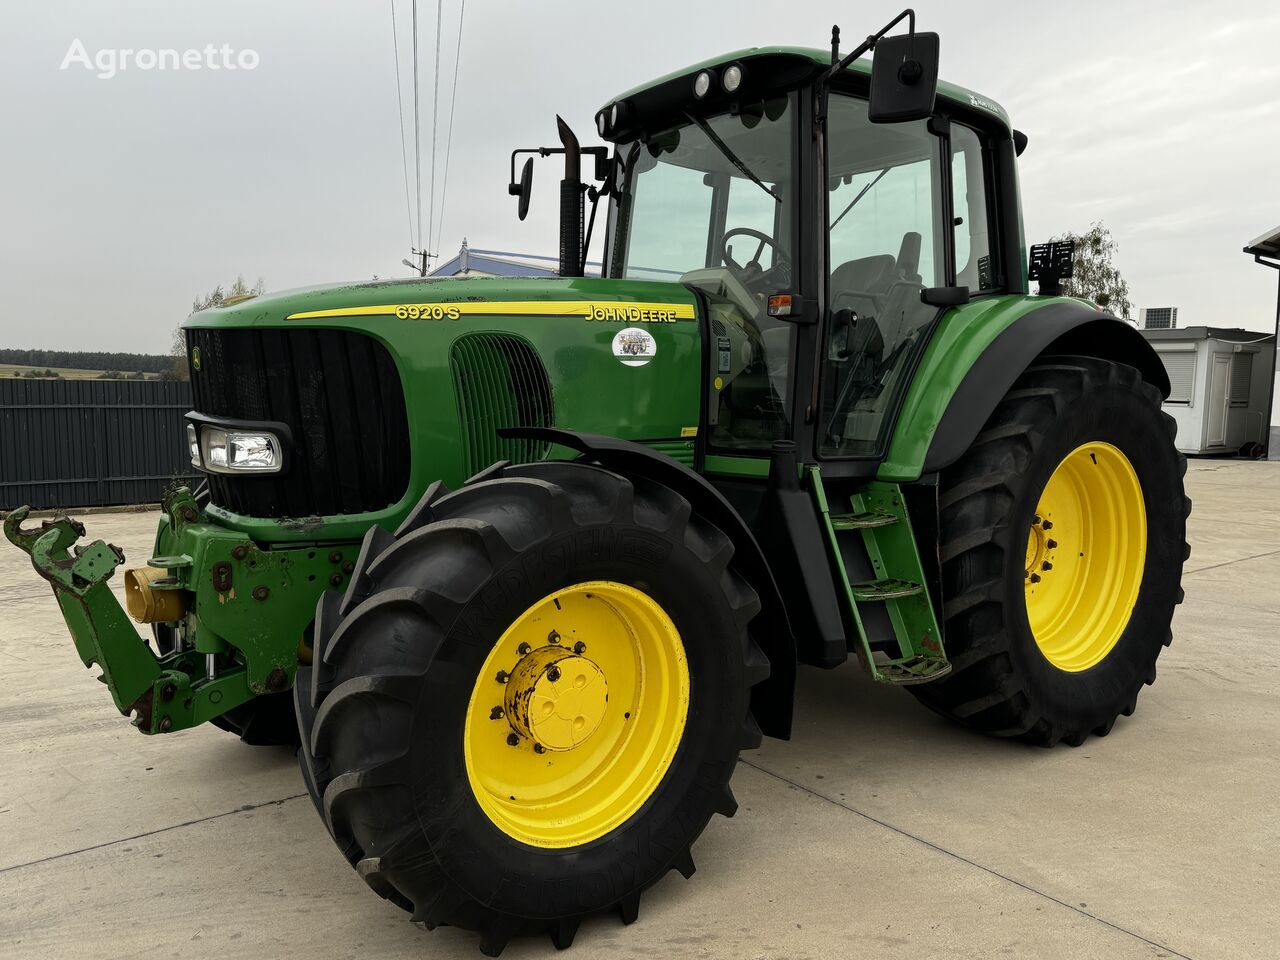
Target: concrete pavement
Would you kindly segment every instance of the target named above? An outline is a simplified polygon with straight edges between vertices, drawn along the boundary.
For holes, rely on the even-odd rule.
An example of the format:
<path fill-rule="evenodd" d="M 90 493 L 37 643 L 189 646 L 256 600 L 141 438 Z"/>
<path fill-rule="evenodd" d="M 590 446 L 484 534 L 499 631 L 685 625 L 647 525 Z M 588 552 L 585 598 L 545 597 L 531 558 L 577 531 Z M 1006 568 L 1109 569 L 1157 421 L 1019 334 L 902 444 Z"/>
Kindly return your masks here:
<path fill-rule="evenodd" d="M 795 738 L 746 755 L 733 781 L 742 808 L 734 820 L 715 819 L 694 850 L 699 872 L 687 883 L 673 873 L 646 896 L 636 926 L 601 917 L 584 925 L 570 956 L 752 958 L 1266 958 L 1280 955 L 1280 762 L 1277 758 L 1280 698 L 1280 464 L 1197 461 L 1189 469 L 1193 548 L 1173 645 L 1160 660 L 1160 678 L 1109 737 L 1077 748 L 1035 749 L 979 737 L 949 725 L 920 708 L 903 691 L 875 687 L 854 668 L 802 672 Z M 207 957 L 478 957 L 474 935 L 448 929 L 425 934 L 369 892 L 329 841 L 304 792 L 291 754 L 246 746 L 214 728 L 144 739 L 116 714 L 106 691 L 78 662 L 50 593 L 15 549 L 0 547 L 0 957 L 66 957 L 180 953 L 185 960 Z M 121 544 L 134 563 L 148 556 L 154 516 L 124 514 L 89 517 L 89 534 Z M 549 941 L 513 942 L 503 957 L 550 957 Z"/>

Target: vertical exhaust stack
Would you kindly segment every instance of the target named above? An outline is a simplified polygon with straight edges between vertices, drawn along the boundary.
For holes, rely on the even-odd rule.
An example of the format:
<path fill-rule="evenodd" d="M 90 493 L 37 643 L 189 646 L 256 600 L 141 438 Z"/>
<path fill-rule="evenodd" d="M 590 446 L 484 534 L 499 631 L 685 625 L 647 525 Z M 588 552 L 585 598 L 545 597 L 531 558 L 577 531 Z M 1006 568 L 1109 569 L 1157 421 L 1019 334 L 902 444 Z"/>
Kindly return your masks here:
<path fill-rule="evenodd" d="M 583 252 L 582 247 L 584 220 L 583 185 L 580 176 L 580 145 L 577 137 L 562 118 L 557 115 L 557 125 L 565 156 L 565 175 L 560 184 L 560 229 L 559 274 L 563 277 L 583 277 Z"/>

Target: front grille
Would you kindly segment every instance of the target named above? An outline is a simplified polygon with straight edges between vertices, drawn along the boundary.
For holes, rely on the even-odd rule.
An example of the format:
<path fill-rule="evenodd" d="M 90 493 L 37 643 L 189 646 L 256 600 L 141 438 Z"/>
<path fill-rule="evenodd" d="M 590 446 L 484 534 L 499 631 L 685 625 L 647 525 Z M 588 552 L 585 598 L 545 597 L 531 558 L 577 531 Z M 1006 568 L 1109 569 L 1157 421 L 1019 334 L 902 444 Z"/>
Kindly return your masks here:
<path fill-rule="evenodd" d="M 398 372 L 387 350 L 376 340 L 358 332 L 314 329 L 187 329 L 188 358 L 199 352 L 199 369 L 191 362 L 194 411 L 213 417 L 250 421 L 280 421 L 289 426 L 293 442 L 285 473 L 265 477 L 209 475 L 211 502 L 232 512 L 254 517 L 303 517 L 362 513 L 381 509 L 401 499 L 408 485 L 410 457 L 405 401 Z"/>
<path fill-rule="evenodd" d="M 550 427 L 554 421 L 552 391 L 547 373 L 532 345 L 522 338 L 508 334 L 482 332 L 460 336 L 451 349 L 451 362 L 467 471 L 469 476 L 502 459 L 517 463 L 545 459 L 550 445 L 540 440 L 500 438 L 495 431 L 504 427 Z"/>

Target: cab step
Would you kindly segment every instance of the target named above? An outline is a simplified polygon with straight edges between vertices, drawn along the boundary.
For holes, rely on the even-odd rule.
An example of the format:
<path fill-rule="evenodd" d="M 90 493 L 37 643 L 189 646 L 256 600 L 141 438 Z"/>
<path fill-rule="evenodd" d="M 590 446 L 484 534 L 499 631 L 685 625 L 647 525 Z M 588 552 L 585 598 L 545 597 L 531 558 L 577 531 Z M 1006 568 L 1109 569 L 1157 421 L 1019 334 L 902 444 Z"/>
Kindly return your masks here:
<path fill-rule="evenodd" d="M 928 592 L 925 572 L 915 540 L 901 489 L 896 484 L 872 481 L 838 494 L 843 509 L 832 511 L 818 466 L 808 468 L 808 479 L 816 507 L 825 522 L 829 558 L 837 576 L 845 583 L 846 616 L 859 658 L 875 680 L 896 685 L 922 683 L 937 679 L 952 670 L 943 647 L 941 630 Z M 868 616 L 881 626 L 873 642 Z M 892 636 L 882 636 L 884 626 L 892 629 Z"/>
<path fill-rule="evenodd" d="M 873 656 L 873 663 L 876 671 L 884 681 L 900 685 L 924 683 L 937 679 L 951 672 L 952 664 L 944 658 L 924 656 L 901 660 L 894 660 L 884 653 L 877 651 Z"/>
<path fill-rule="evenodd" d="M 897 522 L 897 518 L 891 514 L 874 512 L 831 515 L 830 519 L 832 528 L 837 531 L 871 529 L 888 526 Z"/>
<path fill-rule="evenodd" d="M 861 582 L 851 583 L 850 587 L 856 600 L 867 602 L 885 601 L 914 596 L 921 593 L 923 589 L 921 584 L 894 578 L 887 578 Z"/>

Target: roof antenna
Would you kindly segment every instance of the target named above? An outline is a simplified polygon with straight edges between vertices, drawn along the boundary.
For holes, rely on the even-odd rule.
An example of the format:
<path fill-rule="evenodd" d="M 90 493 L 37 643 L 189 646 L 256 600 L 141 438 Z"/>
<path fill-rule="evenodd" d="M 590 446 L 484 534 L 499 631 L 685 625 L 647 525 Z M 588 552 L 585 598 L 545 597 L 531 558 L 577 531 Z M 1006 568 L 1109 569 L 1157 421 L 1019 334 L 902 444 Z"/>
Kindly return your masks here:
<path fill-rule="evenodd" d="M 839 25 L 833 25 L 831 37 L 831 59 L 833 65 L 839 62 L 839 52 L 840 30 Z"/>

